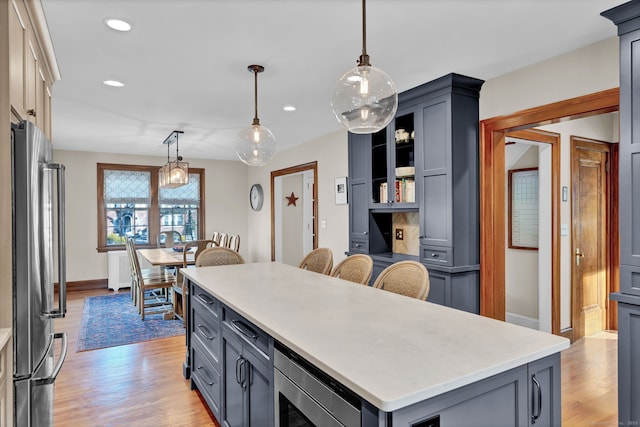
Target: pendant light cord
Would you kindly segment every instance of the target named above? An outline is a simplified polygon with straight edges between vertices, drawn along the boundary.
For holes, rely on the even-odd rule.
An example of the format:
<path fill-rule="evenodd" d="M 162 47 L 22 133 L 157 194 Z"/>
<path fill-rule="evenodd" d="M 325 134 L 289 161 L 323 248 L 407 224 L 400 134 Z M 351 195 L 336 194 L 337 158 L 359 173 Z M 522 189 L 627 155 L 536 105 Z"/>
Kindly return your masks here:
<path fill-rule="evenodd" d="M 261 125 L 260 124 L 258 116 L 258 77 L 257 79 L 258 72 L 257 70 L 253 70 L 254 76 L 254 97 L 255 113 L 252 125 L 257 126 Z"/>
<path fill-rule="evenodd" d="M 366 0 L 362 0 L 362 53 L 358 60 L 358 66 L 370 66 L 369 57 L 366 50 Z"/>

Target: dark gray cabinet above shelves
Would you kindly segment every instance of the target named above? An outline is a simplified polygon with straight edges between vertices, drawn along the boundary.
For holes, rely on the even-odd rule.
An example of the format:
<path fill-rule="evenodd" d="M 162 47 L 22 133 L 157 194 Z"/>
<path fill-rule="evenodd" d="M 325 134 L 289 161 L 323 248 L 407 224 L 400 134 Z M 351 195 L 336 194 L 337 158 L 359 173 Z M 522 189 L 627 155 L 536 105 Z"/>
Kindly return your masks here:
<path fill-rule="evenodd" d="M 482 80 L 456 74 L 450 74 L 399 94 L 398 113 L 388 128 L 371 135 L 349 134 L 349 153 L 350 235 L 349 252 L 370 254 L 375 259 L 373 281 L 384 267 L 401 259 L 415 259 L 425 264 L 432 274 L 435 283 L 434 296 L 429 300 L 474 312 L 479 312 L 479 247 L 478 128 L 479 124 L 478 103 Z M 395 253 L 395 223 L 401 213 L 416 215 L 419 231 L 416 238 L 403 241 L 401 246 L 409 251 Z M 451 297 L 463 293 L 459 299 Z"/>

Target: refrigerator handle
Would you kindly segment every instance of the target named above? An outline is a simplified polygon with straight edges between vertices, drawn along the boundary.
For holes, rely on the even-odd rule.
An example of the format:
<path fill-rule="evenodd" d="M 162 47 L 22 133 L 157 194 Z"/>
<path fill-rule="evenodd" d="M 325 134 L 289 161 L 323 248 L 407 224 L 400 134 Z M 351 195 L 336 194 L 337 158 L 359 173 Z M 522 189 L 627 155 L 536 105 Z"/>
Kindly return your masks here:
<path fill-rule="evenodd" d="M 58 210 L 57 214 L 58 224 L 58 271 L 59 281 L 58 304 L 58 308 L 51 310 L 47 317 L 56 318 L 64 317 L 67 311 L 66 302 L 66 253 L 65 210 L 65 166 L 61 164 L 48 164 L 46 168 L 57 172 L 57 206 Z"/>
<path fill-rule="evenodd" d="M 66 358 L 68 346 L 67 334 L 63 332 L 61 333 L 55 333 L 53 338 L 62 340 L 61 352 L 60 357 L 51 375 L 47 377 L 37 378 L 34 379 L 34 385 L 37 386 L 52 384 L 54 383 L 57 377 Z"/>

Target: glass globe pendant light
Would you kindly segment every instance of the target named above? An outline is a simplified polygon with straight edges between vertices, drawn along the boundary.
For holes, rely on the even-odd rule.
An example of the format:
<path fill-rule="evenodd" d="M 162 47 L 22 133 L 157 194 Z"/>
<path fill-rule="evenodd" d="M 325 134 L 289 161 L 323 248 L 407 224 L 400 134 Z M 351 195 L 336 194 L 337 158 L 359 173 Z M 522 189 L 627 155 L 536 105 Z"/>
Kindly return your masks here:
<path fill-rule="evenodd" d="M 258 98 L 257 91 L 257 74 L 264 71 L 264 67 L 260 65 L 249 65 L 248 70 L 254 73 L 255 103 L 255 114 L 251 125 L 241 130 L 237 137 L 236 146 L 236 152 L 241 161 L 250 166 L 260 166 L 264 165 L 273 158 L 276 150 L 276 144 L 275 137 L 269 129 L 261 125 L 258 116 L 258 111 L 257 102 Z"/>
<path fill-rule="evenodd" d="M 370 58 L 366 51 L 366 0 L 362 0 L 362 29 L 363 44 L 362 53 L 358 60 L 358 66 L 345 72 L 338 82 L 334 90 L 331 103 L 334 114 L 340 123 L 352 133 L 364 134 L 377 132 L 387 126 L 393 118 L 397 110 L 398 102 L 397 90 L 394 83 L 386 73 L 370 64 Z"/>

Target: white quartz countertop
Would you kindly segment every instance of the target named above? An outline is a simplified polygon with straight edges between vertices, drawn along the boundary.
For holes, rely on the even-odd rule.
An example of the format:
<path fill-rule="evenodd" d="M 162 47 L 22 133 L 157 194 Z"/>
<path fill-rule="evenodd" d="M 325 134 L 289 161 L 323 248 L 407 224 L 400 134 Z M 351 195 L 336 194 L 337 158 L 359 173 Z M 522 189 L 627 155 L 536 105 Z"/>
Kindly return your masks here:
<path fill-rule="evenodd" d="M 277 263 L 251 263 L 249 264 L 184 269 L 185 275 L 225 304 L 381 410 L 390 412 L 569 348 L 569 341 L 564 338 L 403 296 Z"/>

